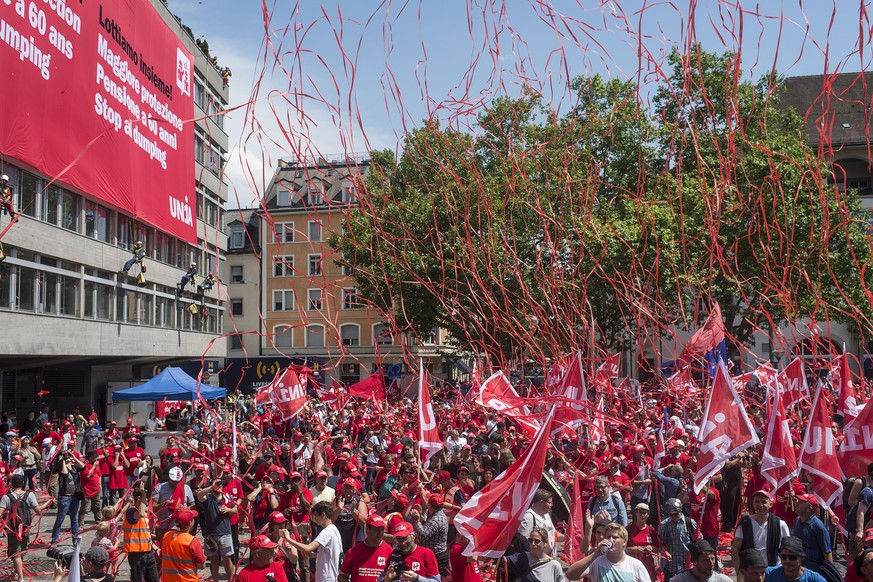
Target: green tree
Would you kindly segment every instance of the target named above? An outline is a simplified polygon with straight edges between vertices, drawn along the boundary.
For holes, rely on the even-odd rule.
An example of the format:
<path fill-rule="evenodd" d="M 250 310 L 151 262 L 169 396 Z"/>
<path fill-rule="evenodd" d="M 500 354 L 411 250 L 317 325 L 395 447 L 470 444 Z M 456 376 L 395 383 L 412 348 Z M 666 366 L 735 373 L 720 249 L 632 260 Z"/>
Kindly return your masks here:
<path fill-rule="evenodd" d="M 518 357 L 549 358 L 595 341 L 615 351 L 635 343 L 652 345 L 659 335 L 670 335 L 674 325 L 698 325 L 691 315 L 698 300 L 720 303 L 735 347 L 750 343 L 754 332 L 804 317 L 845 321 L 868 327 L 870 310 L 862 268 L 870 257 L 866 222 L 860 219 L 858 200 L 852 193 L 839 197 L 826 185 L 827 167 L 806 145 L 797 113 L 779 108 L 779 84 L 741 81 L 734 54 L 713 55 L 696 49 L 689 55 L 671 55 L 672 73 L 655 94 L 652 111 L 643 108 L 636 84 L 596 77 L 573 80 L 576 102 L 565 114 L 558 113 L 533 92 L 494 100 L 468 132 L 430 122 L 406 134 L 399 159 L 390 151 L 373 151 L 372 168 L 360 190 L 360 206 L 349 213 L 344 236 L 330 240 L 357 281 L 360 295 L 393 316 L 398 330 L 426 335 L 435 327 L 447 328 L 459 347 L 492 354 L 497 361 Z"/>
<path fill-rule="evenodd" d="M 685 56 L 674 50 L 669 58 L 673 72 L 654 99 L 660 134 L 659 145 L 668 161 L 670 181 L 676 185 L 674 196 L 669 197 L 673 213 L 681 216 L 684 246 L 681 263 L 674 267 L 687 275 L 685 305 L 697 295 L 720 304 L 735 347 L 750 344 L 757 329 L 774 330 L 781 322 L 792 322 L 805 317 L 849 323 L 860 332 L 870 324 L 870 305 L 863 291 L 869 287 L 869 275 L 862 279 L 860 267 L 869 261 L 868 223 L 862 219 L 858 197 L 853 193 L 839 196 L 827 182 L 829 166 L 808 147 L 800 115 L 779 105 L 784 90 L 780 83 L 764 77 L 757 82 L 741 81 L 737 54 L 711 54 L 696 48 Z"/>

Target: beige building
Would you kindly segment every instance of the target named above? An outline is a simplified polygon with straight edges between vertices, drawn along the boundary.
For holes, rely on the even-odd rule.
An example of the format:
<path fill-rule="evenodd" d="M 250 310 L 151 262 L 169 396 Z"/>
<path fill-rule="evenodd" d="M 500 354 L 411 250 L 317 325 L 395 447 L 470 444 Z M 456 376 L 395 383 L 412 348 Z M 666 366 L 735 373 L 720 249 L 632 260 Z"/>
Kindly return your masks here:
<path fill-rule="evenodd" d="M 327 384 L 334 382 L 353 383 L 367 377 L 375 367 L 404 362 L 404 353 L 425 358 L 427 367 L 443 378 L 450 370 L 444 356 L 447 352 L 444 332 L 435 332 L 422 346 L 415 345 L 404 335 L 392 333 L 385 318 L 359 301 L 354 282 L 336 263 L 327 239 L 333 234 L 341 232 L 343 217 L 356 202 L 355 180 L 365 178 L 370 163 L 368 155 L 346 156 L 342 155 L 298 163 L 281 160 L 265 197 L 264 208 L 258 212 L 259 224 L 235 217 L 229 225 L 230 245 L 228 290 L 231 307 L 227 318 L 236 310 L 239 315 L 233 315 L 240 331 L 257 329 L 259 333 L 229 339 L 228 357 L 243 357 L 242 345 L 250 358 L 260 356 L 262 362 L 300 361 L 305 361 L 320 371 L 320 379 Z M 249 273 L 259 263 L 259 300 L 254 302 Z M 258 233 L 258 252 L 240 236 L 254 231 Z M 400 384 L 405 388 L 412 376 L 406 368 Z M 254 313 L 260 319 L 255 329 Z M 236 244 L 243 245 L 236 254 Z M 254 254 L 264 257 L 259 262 Z"/>

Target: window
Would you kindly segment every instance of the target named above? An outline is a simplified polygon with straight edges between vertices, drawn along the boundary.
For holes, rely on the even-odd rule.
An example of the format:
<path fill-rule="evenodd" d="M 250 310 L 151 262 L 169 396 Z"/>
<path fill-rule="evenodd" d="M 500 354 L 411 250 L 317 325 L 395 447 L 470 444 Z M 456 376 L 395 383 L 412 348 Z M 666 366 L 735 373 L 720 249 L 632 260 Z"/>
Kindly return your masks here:
<path fill-rule="evenodd" d="M 37 271 L 28 268 L 19 267 L 17 280 L 18 286 L 16 296 L 18 309 L 24 311 L 34 311 L 36 307 L 36 297 L 35 297 L 37 286 Z"/>
<path fill-rule="evenodd" d="M 236 226 L 231 227 L 229 245 L 229 249 L 234 250 L 243 249 L 245 245 L 245 230 L 243 226 Z"/>
<path fill-rule="evenodd" d="M 61 193 L 60 206 L 60 221 L 59 226 L 65 229 L 73 231 L 77 231 L 79 214 L 78 200 L 78 196 L 65 190 Z"/>
<path fill-rule="evenodd" d="M 431 346 L 437 344 L 437 340 L 438 336 L 436 328 L 433 328 L 427 336 L 423 338 L 423 345 Z"/>
<path fill-rule="evenodd" d="M 324 347 L 325 343 L 325 331 L 323 325 L 313 324 L 306 327 L 306 334 L 305 338 L 306 342 L 306 347 Z"/>
<path fill-rule="evenodd" d="M 274 308 L 275 311 L 290 311 L 295 309 L 294 294 L 294 290 L 273 290 Z"/>
<path fill-rule="evenodd" d="M 324 198 L 323 191 L 320 189 L 314 187 L 310 189 L 309 195 L 309 199 L 310 205 L 315 206 L 324 204 Z"/>
<path fill-rule="evenodd" d="M 322 223 L 319 221 L 309 221 L 308 226 L 308 237 L 310 241 L 315 242 L 320 242 L 322 235 Z"/>
<path fill-rule="evenodd" d="M 290 348 L 293 344 L 293 328 L 289 326 L 278 326 L 274 328 L 274 332 L 273 341 L 276 348 Z"/>
<path fill-rule="evenodd" d="M 41 186 L 42 182 L 37 176 L 30 174 L 26 172 L 22 172 L 22 177 L 18 203 L 16 207 L 23 214 L 33 217 L 37 217 L 37 198 L 38 190 Z"/>
<path fill-rule="evenodd" d="M 311 276 L 317 276 L 322 274 L 322 254 L 314 254 L 308 256 L 308 274 Z"/>
<path fill-rule="evenodd" d="M 291 222 L 276 223 L 276 239 L 278 243 L 289 243 L 294 242 L 294 222 Z"/>
<path fill-rule="evenodd" d="M 291 191 L 286 188 L 279 188 L 277 191 L 277 206 L 290 206 L 291 202 Z"/>
<path fill-rule="evenodd" d="M 59 222 L 59 202 L 62 189 L 55 185 L 52 185 L 42 191 L 42 220 L 51 224 L 57 225 Z"/>
<path fill-rule="evenodd" d="M 387 346 L 393 344 L 393 339 L 388 324 L 384 323 L 373 325 L 373 330 L 374 344 L 378 346 Z"/>
<path fill-rule="evenodd" d="M 360 327 L 356 324 L 345 324 L 340 327 L 340 336 L 342 341 L 342 345 L 347 346 L 358 346 L 360 343 Z"/>
<path fill-rule="evenodd" d="M 294 259 L 293 255 L 280 255 L 273 258 L 274 264 L 273 277 L 289 277 L 294 275 Z"/>
<path fill-rule="evenodd" d="M 242 265 L 235 265 L 230 267 L 230 275 L 232 283 L 244 283 L 244 273 Z"/>
<path fill-rule="evenodd" d="M 321 310 L 323 307 L 323 291 L 320 289 L 308 289 L 308 310 Z"/>
<path fill-rule="evenodd" d="M 342 309 L 346 310 L 353 309 L 358 309 L 360 306 L 357 299 L 357 294 L 355 288 L 351 288 L 349 289 L 343 289 L 343 296 Z"/>
<path fill-rule="evenodd" d="M 357 383 L 360 379 L 360 364 L 356 363 L 345 363 L 341 365 L 341 381 L 346 385 Z"/>
<path fill-rule="evenodd" d="M 242 336 L 239 334 L 233 334 L 228 336 L 229 343 L 228 350 L 241 350 L 243 346 L 242 341 Z"/>
<path fill-rule="evenodd" d="M 231 315 L 236 316 L 243 316 L 243 299 L 230 299 Z"/>

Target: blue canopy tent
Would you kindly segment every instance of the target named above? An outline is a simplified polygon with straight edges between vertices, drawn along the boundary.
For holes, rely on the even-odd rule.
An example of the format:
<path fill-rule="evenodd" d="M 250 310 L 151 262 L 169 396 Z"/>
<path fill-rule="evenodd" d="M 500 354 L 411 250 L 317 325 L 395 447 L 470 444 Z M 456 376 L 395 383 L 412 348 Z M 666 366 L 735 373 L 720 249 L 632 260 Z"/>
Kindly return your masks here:
<path fill-rule="evenodd" d="M 132 388 L 116 391 L 112 393 L 113 402 L 124 401 L 159 401 L 163 400 L 174 401 L 190 401 L 197 400 L 197 381 L 188 375 L 179 368 L 175 367 L 167 367 L 155 377 L 141 385 Z M 226 388 L 215 387 L 205 384 L 200 384 L 200 395 L 207 400 L 226 397 Z"/>

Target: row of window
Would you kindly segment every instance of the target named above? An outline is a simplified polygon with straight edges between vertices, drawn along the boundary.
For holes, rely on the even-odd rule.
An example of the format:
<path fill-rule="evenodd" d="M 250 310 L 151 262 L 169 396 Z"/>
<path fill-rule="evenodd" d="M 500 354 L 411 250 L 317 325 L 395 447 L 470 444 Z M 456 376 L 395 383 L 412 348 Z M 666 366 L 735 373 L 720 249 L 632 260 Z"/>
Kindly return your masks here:
<path fill-rule="evenodd" d="M 315 185 L 310 185 L 307 192 L 306 203 L 309 206 L 324 206 L 328 197 L 327 188 Z M 356 205 L 358 197 L 357 190 L 353 185 L 347 188 L 341 188 L 338 193 L 330 198 L 330 202 L 334 204 L 347 204 Z M 277 189 L 276 204 L 281 207 L 290 206 L 295 202 L 295 197 L 294 192 L 290 189 L 281 187 Z M 302 198 L 302 192 L 299 197 Z"/>
<path fill-rule="evenodd" d="M 302 233 L 295 229 L 295 222 L 281 222 L 275 224 L 275 242 L 280 244 L 287 243 L 293 243 Z M 246 240 L 246 231 L 244 226 L 240 225 L 234 225 L 230 228 L 229 243 L 229 250 L 235 250 L 244 249 Z M 321 242 L 323 235 L 323 223 L 320 221 L 308 221 L 307 232 L 307 240 L 310 242 Z"/>
<path fill-rule="evenodd" d="M 214 306 L 208 307 L 208 315 L 192 314 L 186 309 L 187 305 L 176 301 L 171 288 L 160 286 L 153 288 L 130 288 L 118 286 L 111 273 L 83 267 L 63 260 L 40 256 L 18 249 L 13 254 L 18 258 L 33 263 L 33 267 L 0 263 L 0 308 L 49 315 L 108 321 L 221 334 L 221 311 Z"/>
<path fill-rule="evenodd" d="M 203 81 L 195 76 L 194 91 L 194 101 L 197 106 L 206 113 L 219 128 L 224 129 L 224 114 L 223 116 L 224 107 L 221 102 L 221 99 L 210 90 Z"/>
<path fill-rule="evenodd" d="M 275 255 L 273 258 L 273 277 L 290 277 L 296 275 L 294 255 Z M 307 276 L 318 276 L 322 275 L 322 255 L 318 253 L 307 255 Z"/>
<path fill-rule="evenodd" d="M 195 160 L 216 176 L 220 177 L 224 169 L 226 162 L 226 154 L 223 149 L 206 136 L 201 136 L 198 130 L 195 130 Z"/>
<path fill-rule="evenodd" d="M 129 250 L 136 241 L 143 241 L 150 259 L 185 269 L 192 260 L 197 260 L 204 272 L 215 271 L 217 263 L 215 252 L 206 252 L 147 225 L 56 185 L 46 186 L 46 180 L 28 172 L 9 166 L 4 172 L 9 175 L 14 197 L 14 205 L 22 214 L 105 243 Z M 218 222 L 223 221 L 223 211 L 216 207 L 219 213 Z"/>
<path fill-rule="evenodd" d="M 311 324 L 303 328 L 304 347 L 325 347 L 326 326 L 322 324 Z M 272 343 L 277 348 L 294 348 L 294 328 L 286 325 L 278 325 L 273 328 Z M 341 345 L 349 347 L 360 346 L 360 324 L 348 323 L 339 327 Z M 375 338 L 373 345 L 383 347 L 393 345 L 393 340 L 387 324 L 381 323 L 372 326 L 373 338 Z"/>

